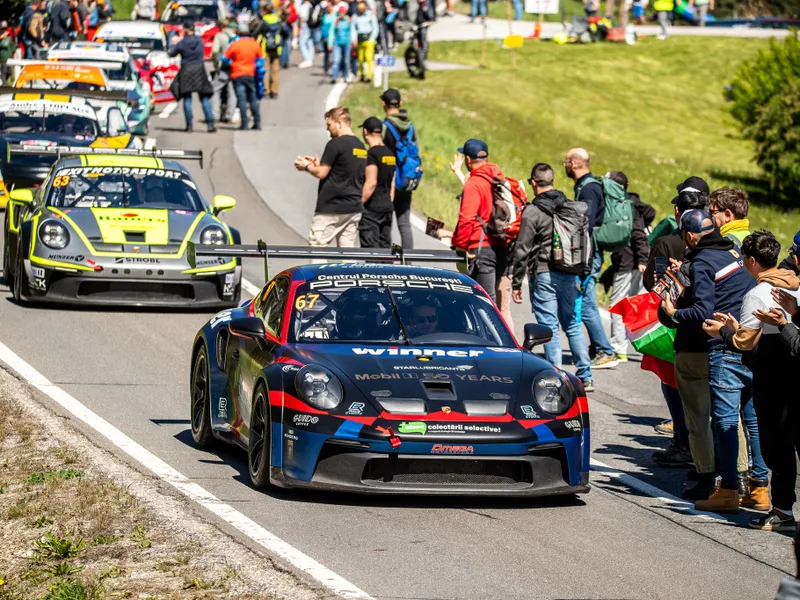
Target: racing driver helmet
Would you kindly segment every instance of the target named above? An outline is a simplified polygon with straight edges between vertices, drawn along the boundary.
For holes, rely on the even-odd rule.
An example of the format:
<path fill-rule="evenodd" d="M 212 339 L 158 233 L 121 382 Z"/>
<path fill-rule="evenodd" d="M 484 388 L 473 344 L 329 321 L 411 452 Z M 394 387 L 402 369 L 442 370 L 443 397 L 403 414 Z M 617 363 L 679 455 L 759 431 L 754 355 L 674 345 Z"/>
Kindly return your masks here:
<path fill-rule="evenodd" d="M 377 290 L 351 289 L 344 292 L 340 297 L 337 303 L 336 314 L 336 326 L 337 338 L 344 340 L 374 340 L 381 338 L 381 331 L 383 327 L 386 308 L 383 303 L 384 299 Z"/>

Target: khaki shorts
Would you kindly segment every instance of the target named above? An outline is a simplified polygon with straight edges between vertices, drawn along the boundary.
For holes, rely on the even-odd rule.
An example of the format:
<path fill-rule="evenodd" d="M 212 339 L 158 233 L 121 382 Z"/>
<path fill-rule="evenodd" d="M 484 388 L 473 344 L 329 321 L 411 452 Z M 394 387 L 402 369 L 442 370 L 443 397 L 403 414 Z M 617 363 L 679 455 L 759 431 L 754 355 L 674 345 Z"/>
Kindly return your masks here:
<path fill-rule="evenodd" d="M 335 238 L 337 247 L 344 248 L 359 247 L 359 237 L 358 228 L 362 212 L 345 214 L 315 214 L 312 220 L 309 236 L 309 246 L 323 247 L 329 245 Z"/>

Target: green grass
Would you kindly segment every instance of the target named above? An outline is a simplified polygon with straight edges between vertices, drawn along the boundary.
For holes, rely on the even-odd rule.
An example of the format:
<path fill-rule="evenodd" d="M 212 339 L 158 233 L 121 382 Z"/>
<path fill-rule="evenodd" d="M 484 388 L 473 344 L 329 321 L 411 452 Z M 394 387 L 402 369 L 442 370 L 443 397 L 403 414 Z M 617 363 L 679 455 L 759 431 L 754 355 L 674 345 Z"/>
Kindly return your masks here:
<path fill-rule="evenodd" d="M 518 70 L 511 70 L 511 52 L 489 42 L 486 68 L 480 68 L 481 42 L 440 43 L 431 45 L 430 60 L 474 65 L 472 70 L 432 72 L 426 81 L 411 80 L 404 74 L 393 74 L 389 85 L 399 88 L 420 136 L 425 176 L 415 199 L 415 209 L 454 226 L 457 216 L 460 185 L 447 166 L 455 151 L 469 137 L 483 138 L 489 145 L 490 157 L 507 176 L 526 179 L 534 162 L 545 161 L 557 169 L 557 186 L 572 196 L 571 185 L 560 165 L 568 148 L 585 146 L 592 156 L 592 172 L 601 175 L 612 169 L 626 172 L 632 190 L 658 209 L 658 219 L 670 213 L 676 185 L 690 175 L 704 176 L 712 188 L 728 185 L 743 187 L 751 194 L 751 228 L 769 228 L 785 246 L 800 226 L 797 210 L 772 198 L 764 178 L 752 160 L 752 145 L 741 139 L 725 109 L 722 89 L 739 63 L 768 45 L 762 40 L 683 37 L 666 41 L 644 40 L 633 46 L 606 44 L 558 46 L 547 42 L 529 41 L 517 54 Z M 343 102 L 352 109 L 354 124 L 381 110 L 374 87 L 353 86 Z"/>
<path fill-rule="evenodd" d="M 487 16 L 491 18 L 504 19 L 513 18 L 513 6 L 510 0 L 489 0 L 487 3 Z M 573 16 L 584 16 L 585 14 L 583 2 L 579 0 L 561 0 L 564 4 L 565 18 L 566 22 L 571 23 Z M 455 2 L 454 7 L 454 11 L 461 14 L 471 15 L 471 0 Z M 543 18 L 545 22 L 561 22 L 561 14 L 554 15 L 544 15 Z M 538 20 L 539 15 L 527 13 L 523 12 L 523 20 L 528 21 L 534 21 Z M 619 12 L 617 7 L 614 12 Z"/>

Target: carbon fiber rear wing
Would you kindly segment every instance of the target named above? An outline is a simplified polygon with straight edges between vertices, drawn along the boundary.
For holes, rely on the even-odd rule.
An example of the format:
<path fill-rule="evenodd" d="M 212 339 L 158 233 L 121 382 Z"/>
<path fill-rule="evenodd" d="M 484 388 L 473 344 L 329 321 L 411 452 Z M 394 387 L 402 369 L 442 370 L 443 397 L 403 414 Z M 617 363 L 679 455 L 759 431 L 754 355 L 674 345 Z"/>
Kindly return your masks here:
<path fill-rule="evenodd" d="M 394 244 L 391 249 L 345 248 L 291 246 L 269 246 L 260 239 L 257 244 L 211 245 L 196 244 L 188 241 L 187 256 L 190 267 L 195 268 L 197 256 L 213 256 L 243 258 L 263 258 L 265 265 L 265 281 L 270 280 L 268 263 L 270 258 L 367 262 L 394 263 L 405 265 L 407 260 L 419 263 L 446 263 L 467 264 L 466 256 L 454 251 L 444 250 L 406 249 Z"/>
<path fill-rule="evenodd" d="M 45 96 L 52 95 L 111 101 L 127 101 L 128 95 L 127 91 L 111 90 L 82 90 L 66 89 L 44 88 L 21 88 L 4 86 L 0 88 L 0 95 L 40 95 L 42 99 L 46 99 Z"/>
<path fill-rule="evenodd" d="M 203 165 L 203 150 L 146 149 L 124 148 L 97 148 L 73 146 L 45 146 L 9 144 L 8 149 L 9 157 L 15 155 L 56 155 L 59 159 L 64 156 L 93 155 L 139 156 L 180 160 L 198 160 L 202 169 Z"/>

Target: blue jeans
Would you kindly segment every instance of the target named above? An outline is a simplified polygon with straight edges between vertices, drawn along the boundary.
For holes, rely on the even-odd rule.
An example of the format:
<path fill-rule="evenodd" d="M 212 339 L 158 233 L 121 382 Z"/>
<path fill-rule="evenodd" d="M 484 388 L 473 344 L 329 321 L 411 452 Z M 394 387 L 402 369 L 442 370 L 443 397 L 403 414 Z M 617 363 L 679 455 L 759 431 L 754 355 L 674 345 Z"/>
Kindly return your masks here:
<path fill-rule="evenodd" d="M 309 63 L 313 61 L 314 55 L 314 41 L 312 37 L 311 29 L 305 24 L 301 26 L 299 34 L 299 48 L 304 62 Z"/>
<path fill-rule="evenodd" d="M 578 276 L 578 280 L 581 285 L 581 292 L 576 303 L 576 313 L 579 319 L 586 327 L 590 341 L 594 346 L 598 353 L 603 353 L 609 355 L 614 355 L 614 351 L 611 346 L 602 324 L 597 304 L 596 291 L 597 281 L 603 262 L 602 253 L 595 251 L 590 275 L 582 282 Z"/>
<path fill-rule="evenodd" d="M 281 28 L 281 53 L 279 63 L 282 68 L 288 68 L 290 59 L 291 49 L 292 27 L 284 22 Z"/>
<path fill-rule="evenodd" d="M 519 21 L 523 20 L 523 4 L 522 0 L 513 0 L 514 18 L 515 20 Z"/>
<path fill-rule="evenodd" d="M 681 397 L 677 389 L 670 386 L 662 382 L 660 386 L 672 420 L 674 429 L 673 438 L 674 443 L 684 448 L 689 448 L 689 435 L 686 423 Z"/>
<path fill-rule="evenodd" d="M 200 98 L 203 112 L 208 126 L 213 126 L 214 122 L 212 109 L 210 99 L 208 96 L 201 96 Z M 193 123 L 192 94 L 183 97 L 183 108 L 187 127 L 191 127 Z"/>
<path fill-rule="evenodd" d="M 247 129 L 248 125 L 248 114 L 247 110 L 248 104 L 253 115 L 255 128 L 261 128 L 260 104 L 257 96 L 255 78 L 251 76 L 244 76 L 232 79 L 233 84 L 237 99 L 237 103 L 241 114 L 241 129 Z"/>
<path fill-rule="evenodd" d="M 475 19 L 479 12 L 482 17 L 486 17 L 487 13 L 487 7 L 486 0 L 472 0 L 471 7 L 471 18 Z"/>
<path fill-rule="evenodd" d="M 544 345 L 545 358 L 555 366 L 560 367 L 562 363 L 562 353 L 559 332 L 559 323 L 565 332 L 577 371 L 577 377 L 584 381 L 592 379 L 588 347 L 579 321 L 576 316 L 574 304 L 578 293 L 575 276 L 555 271 L 544 273 L 538 273 L 535 278 L 531 278 L 530 287 L 531 304 L 538 323 L 550 328 L 553 333 L 552 340 Z"/>
<path fill-rule="evenodd" d="M 322 30 L 321 26 L 319 26 L 314 28 L 310 28 L 312 38 L 313 42 L 316 52 L 323 52 L 322 41 Z"/>
<path fill-rule="evenodd" d="M 737 461 L 739 450 L 738 425 L 741 411 L 741 417 L 749 438 L 753 464 L 751 474 L 754 479 L 767 480 L 768 471 L 761 452 L 758 427 L 752 401 L 752 373 L 742 362 L 742 355 L 726 350 L 714 350 L 709 353 L 709 380 L 712 412 L 718 446 L 718 468 L 723 489 L 736 489 L 738 485 L 738 472 Z"/>
<path fill-rule="evenodd" d="M 332 72 L 332 79 L 337 80 L 341 72 L 341 77 L 346 77 L 348 72 L 348 61 L 350 54 L 350 45 L 342 45 L 334 44 L 332 49 L 333 53 Z"/>

